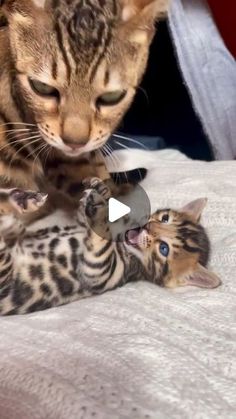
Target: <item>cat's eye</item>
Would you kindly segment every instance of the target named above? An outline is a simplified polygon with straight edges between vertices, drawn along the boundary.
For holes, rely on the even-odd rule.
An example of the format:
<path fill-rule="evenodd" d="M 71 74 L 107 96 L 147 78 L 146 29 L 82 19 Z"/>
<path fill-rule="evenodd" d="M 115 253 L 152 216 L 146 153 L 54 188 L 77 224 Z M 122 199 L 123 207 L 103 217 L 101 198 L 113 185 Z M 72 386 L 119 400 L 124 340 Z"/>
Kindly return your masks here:
<path fill-rule="evenodd" d="M 47 96 L 59 98 L 59 93 L 57 89 L 54 88 L 54 87 L 40 81 L 34 79 L 28 78 L 30 86 L 35 93 L 42 96 Z"/>
<path fill-rule="evenodd" d="M 164 214 L 161 219 L 161 222 L 164 223 L 168 223 L 169 219 L 169 215 L 168 214 Z"/>
<path fill-rule="evenodd" d="M 169 247 L 167 243 L 165 242 L 161 242 L 159 246 L 159 250 L 162 256 L 167 257 L 169 253 Z"/>
<path fill-rule="evenodd" d="M 107 92 L 97 98 L 96 103 L 97 108 L 101 107 L 102 106 L 113 106 L 118 104 L 125 97 L 126 93 L 126 91 L 124 90 L 115 90 L 117 91 L 113 91 Z"/>

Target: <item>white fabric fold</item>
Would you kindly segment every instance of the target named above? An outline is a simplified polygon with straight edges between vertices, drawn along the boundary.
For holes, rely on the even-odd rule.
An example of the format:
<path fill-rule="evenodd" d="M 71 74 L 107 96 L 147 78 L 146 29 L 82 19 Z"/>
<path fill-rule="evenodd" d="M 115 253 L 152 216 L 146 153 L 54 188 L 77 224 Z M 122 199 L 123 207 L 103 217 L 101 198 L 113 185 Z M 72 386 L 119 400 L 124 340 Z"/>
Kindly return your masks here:
<path fill-rule="evenodd" d="M 201 120 L 204 129 L 207 135 L 214 154 L 216 159 L 231 159 L 236 157 L 236 64 L 235 60 L 226 47 L 219 33 L 205 0 L 173 0 L 171 10 L 169 16 L 169 25 L 180 68 L 194 107 Z"/>

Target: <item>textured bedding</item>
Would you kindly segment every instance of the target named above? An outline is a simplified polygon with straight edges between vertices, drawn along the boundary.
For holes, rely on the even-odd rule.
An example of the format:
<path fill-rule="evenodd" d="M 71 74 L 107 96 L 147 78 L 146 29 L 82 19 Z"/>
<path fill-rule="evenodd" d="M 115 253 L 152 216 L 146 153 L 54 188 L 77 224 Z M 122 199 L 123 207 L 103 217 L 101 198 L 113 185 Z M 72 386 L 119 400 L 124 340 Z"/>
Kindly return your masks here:
<path fill-rule="evenodd" d="M 115 169 L 130 169 L 138 166 L 149 167 L 149 173 L 143 184 L 150 197 L 153 208 L 165 206 L 178 207 L 195 198 L 208 196 L 209 202 L 203 217 L 203 222 L 209 232 L 212 242 L 211 267 L 222 277 L 223 285 L 215 290 L 206 290 L 187 288 L 176 291 L 162 289 L 147 283 L 130 284 L 113 292 L 46 311 L 24 316 L 14 316 L 0 319 L 0 419 L 82 419 L 93 418 L 108 419 L 129 418 L 133 419 L 196 418 L 235 418 L 236 406 L 236 161 L 206 163 L 190 160 L 176 151 L 149 152 L 138 150 L 116 152 L 117 158 L 122 163 Z"/>

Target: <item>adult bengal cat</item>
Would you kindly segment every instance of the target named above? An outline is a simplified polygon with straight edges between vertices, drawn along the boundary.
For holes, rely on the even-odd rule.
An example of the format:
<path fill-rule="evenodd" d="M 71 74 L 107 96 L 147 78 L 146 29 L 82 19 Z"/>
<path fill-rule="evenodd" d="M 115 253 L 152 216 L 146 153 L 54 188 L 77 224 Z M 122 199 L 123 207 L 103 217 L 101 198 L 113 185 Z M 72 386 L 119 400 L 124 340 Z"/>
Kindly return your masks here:
<path fill-rule="evenodd" d="M 1 11 L 8 23 L 0 31 L 0 187 L 17 187 L 43 191 L 52 178 L 57 187 L 62 175 L 71 178 L 73 182 L 80 171 L 81 157 L 96 150 L 101 150 L 130 105 L 146 66 L 149 48 L 154 32 L 154 22 L 166 12 L 168 0 L 5 0 L 1 0 Z M 102 179 L 106 178 L 107 174 L 101 161 L 95 164 L 99 158 L 96 152 L 92 166 L 95 172 L 86 174 L 97 176 Z M 51 170 L 55 172 L 51 179 Z M 59 175 L 55 176 L 58 167 Z"/>

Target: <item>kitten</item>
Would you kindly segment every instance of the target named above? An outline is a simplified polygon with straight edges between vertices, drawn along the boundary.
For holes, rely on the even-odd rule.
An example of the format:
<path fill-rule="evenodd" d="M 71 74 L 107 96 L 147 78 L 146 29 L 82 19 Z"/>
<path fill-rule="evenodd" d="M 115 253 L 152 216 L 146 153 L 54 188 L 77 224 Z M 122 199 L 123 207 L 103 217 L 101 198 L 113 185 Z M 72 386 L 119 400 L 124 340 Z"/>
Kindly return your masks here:
<path fill-rule="evenodd" d="M 26 230 L 17 217 L 12 215 L 12 219 L 7 218 L 7 222 L 0 223 L 1 240 L 0 245 L 0 314 L 26 313 L 48 308 L 105 292 L 130 281 L 146 280 L 161 286 L 173 288 L 178 286 L 191 285 L 209 288 L 220 286 L 220 279 L 206 268 L 209 254 L 209 242 L 205 229 L 198 223 L 201 213 L 206 203 L 205 199 L 195 200 L 178 211 L 170 210 L 159 210 L 152 214 L 147 224 L 140 228 L 128 230 L 125 235 L 113 238 L 108 221 L 108 200 L 110 196 L 110 188 L 96 177 L 85 183 L 86 189 L 73 214 L 58 210 Z M 13 189 L 9 195 L 1 191 L 2 199 L 17 212 L 37 210 L 47 200 L 45 195 Z M 98 222 L 102 227 L 105 238 L 95 233 Z"/>

